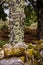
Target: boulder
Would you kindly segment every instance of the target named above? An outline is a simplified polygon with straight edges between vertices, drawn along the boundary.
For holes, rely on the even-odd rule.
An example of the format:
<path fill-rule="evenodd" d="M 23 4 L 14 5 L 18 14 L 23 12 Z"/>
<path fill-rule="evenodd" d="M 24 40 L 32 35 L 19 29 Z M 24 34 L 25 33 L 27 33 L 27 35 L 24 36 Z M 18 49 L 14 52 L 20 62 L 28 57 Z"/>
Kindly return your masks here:
<path fill-rule="evenodd" d="M 0 59 L 4 58 L 4 51 L 1 47 L 0 50 Z"/>
<path fill-rule="evenodd" d="M 14 47 L 18 48 L 22 48 L 27 49 L 28 47 L 29 46 L 24 43 L 26 42 L 20 42 L 14 45 L 16 46 Z"/>
<path fill-rule="evenodd" d="M 29 47 L 24 43 L 17 43 L 12 46 L 13 47 L 12 52 L 13 50 L 13 55 L 15 56 L 19 56 L 24 55 L 25 49 Z"/>
<path fill-rule="evenodd" d="M 5 44 L 4 46 L 3 44 L 3 48 L 5 56 L 6 57 L 13 55 L 12 54 L 12 48 L 11 44 Z"/>
<path fill-rule="evenodd" d="M 13 57 L 11 58 L 7 58 L 0 60 L 0 65 L 24 65 L 24 64 L 19 58 Z"/>
<path fill-rule="evenodd" d="M 17 48 L 13 47 L 12 52 L 13 50 L 13 56 L 19 56 L 24 55 L 24 49 L 22 48 Z"/>

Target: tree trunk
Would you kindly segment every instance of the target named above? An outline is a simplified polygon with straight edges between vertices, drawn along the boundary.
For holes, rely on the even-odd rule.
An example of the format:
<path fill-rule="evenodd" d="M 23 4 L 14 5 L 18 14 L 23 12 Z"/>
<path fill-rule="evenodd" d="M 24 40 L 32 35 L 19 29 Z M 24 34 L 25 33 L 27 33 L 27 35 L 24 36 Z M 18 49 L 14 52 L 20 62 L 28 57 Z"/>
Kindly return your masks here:
<path fill-rule="evenodd" d="M 40 39 L 43 39 L 43 13 L 41 9 L 40 18 L 39 16 L 40 26 Z"/>
<path fill-rule="evenodd" d="M 10 38 L 9 43 L 15 43 L 24 42 L 24 21 L 25 17 L 24 10 L 24 1 L 22 0 L 10 0 L 9 3 L 9 11 L 10 9 L 9 20 L 10 18 L 9 23 L 10 34 Z"/>
<path fill-rule="evenodd" d="M 38 27 L 37 31 L 38 29 L 37 36 L 38 40 L 41 39 L 43 39 L 43 1 L 41 0 L 42 1 L 38 0 L 37 1 L 37 9 L 38 21 Z"/>

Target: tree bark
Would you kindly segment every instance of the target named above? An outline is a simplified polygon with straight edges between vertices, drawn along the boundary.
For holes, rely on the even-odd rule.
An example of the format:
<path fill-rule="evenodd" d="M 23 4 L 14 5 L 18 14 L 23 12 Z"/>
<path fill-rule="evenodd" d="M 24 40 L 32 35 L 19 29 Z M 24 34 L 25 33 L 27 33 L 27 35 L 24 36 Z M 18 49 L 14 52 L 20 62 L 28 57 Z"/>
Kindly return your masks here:
<path fill-rule="evenodd" d="M 24 42 L 24 21 L 25 17 L 24 10 L 24 1 L 22 0 L 10 0 L 9 3 L 9 11 L 10 9 L 9 20 L 10 18 L 9 23 L 10 34 L 10 38 L 9 43 L 15 43 Z"/>
<path fill-rule="evenodd" d="M 37 28 L 38 32 L 37 30 L 37 36 L 38 40 L 41 39 L 43 39 L 43 1 L 41 0 L 42 1 L 38 0 L 37 1 L 37 10 L 38 22 L 38 30 Z"/>

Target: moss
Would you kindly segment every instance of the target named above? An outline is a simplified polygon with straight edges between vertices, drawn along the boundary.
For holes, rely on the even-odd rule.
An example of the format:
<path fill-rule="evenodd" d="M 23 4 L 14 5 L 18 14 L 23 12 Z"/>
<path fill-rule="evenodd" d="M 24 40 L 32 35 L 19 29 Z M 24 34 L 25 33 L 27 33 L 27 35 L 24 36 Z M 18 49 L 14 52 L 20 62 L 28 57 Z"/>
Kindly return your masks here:
<path fill-rule="evenodd" d="M 22 48 L 14 48 L 12 49 L 13 53 L 14 56 L 19 56 L 24 54 L 24 49 Z"/>
<path fill-rule="evenodd" d="M 35 49 L 28 49 L 26 50 L 26 54 L 30 59 L 32 57 L 34 50 Z"/>
<path fill-rule="evenodd" d="M 39 51 L 38 50 L 34 50 L 34 57 L 39 60 L 40 59 L 43 57 L 41 56 Z"/>
<path fill-rule="evenodd" d="M 4 51 L 1 47 L 0 50 L 0 60 L 4 58 Z"/>
<path fill-rule="evenodd" d="M 33 44 L 31 43 L 29 44 L 28 45 L 29 50 L 30 49 L 34 48 Z"/>
<path fill-rule="evenodd" d="M 3 44 L 3 48 L 5 56 L 6 57 L 13 55 L 12 54 L 12 48 L 11 44 L 5 44 L 4 46 Z"/>
<path fill-rule="evenodd" d="M 36 58 L 35 60 L 34 58 L 34 65 L 38 65 Z"/>
<path fill-rule="evenodd" d="M 38 43 L 35 47 L 35 49 L 39 50 L 37 49 L 43 49 L 43 45 L 39 44 Z"/>
<path fill-rule="evenodd" d="M 25 57 L 23 56 L 21 56 L 20 59 L 21 60 L 24 62 L 25 61 Z"/>
<path fill-rule="evenodd" d="M 37 41 L 33 41 L 33 43 L 39 44 L 43 43 L 43 40 L 35 40 Z"/>

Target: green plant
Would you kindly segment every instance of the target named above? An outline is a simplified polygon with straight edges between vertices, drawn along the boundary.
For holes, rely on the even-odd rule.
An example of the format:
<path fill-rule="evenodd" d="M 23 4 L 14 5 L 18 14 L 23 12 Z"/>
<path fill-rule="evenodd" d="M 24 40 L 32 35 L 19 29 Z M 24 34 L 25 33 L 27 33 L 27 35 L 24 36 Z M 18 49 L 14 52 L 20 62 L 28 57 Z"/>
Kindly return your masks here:
<path fill-rule="evenodd" d="M 8 41 L 4 41 L 0 40 L 0 46 L 1 48 L 4 44 L 8 43 Z"/>
<path fill-rule="evenodd" d="M 35 10 L 34 12 L 34 8 L 33 10 L 32 7 L 28 5 L 28 6 L 25 7 L 25 16 L 26 14 L 25 24 L 26 26 L 30 26 L 32 23 L 37 22 L 37 16 Z"/>

